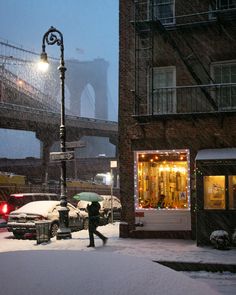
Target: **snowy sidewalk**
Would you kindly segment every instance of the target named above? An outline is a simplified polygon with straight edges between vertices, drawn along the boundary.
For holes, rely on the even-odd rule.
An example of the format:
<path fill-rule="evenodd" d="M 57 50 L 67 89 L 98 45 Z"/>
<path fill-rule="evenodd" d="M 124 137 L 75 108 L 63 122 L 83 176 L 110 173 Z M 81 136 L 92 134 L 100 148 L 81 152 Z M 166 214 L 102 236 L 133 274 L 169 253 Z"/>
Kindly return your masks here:
<path fill-rule="evenodd" d="M 88 240 L 88 232 L 84 230 L 78 232 L 72 233 L 72 239 L 58 241 L 54 237 L 49 243 L 37 245 L 36 240 L 18 240 L 14 239 L 12 233 L 6 232 L 0 234 L 0 252 L 4 252 L 22 250 L 67 250 L 96 251 L 120 254 L 122 254 L 147 258 L 154 261 L 170 261 L 208 263 L 231 264 L 236 264 L 236 248 L 224 251 L 215 249 L 211 247 L 196 247 L 196 241 L 176 239 L 175 240 L 169 239 L 123 239 L 119 238 L 119 223 L 115 223 L 114 225 L 109 224 L 98 228 L 102 233 L 109 238 L 108 242 L 106 247 L 103 247 L 101 240 L 95 239 L 96 248 L 87 248 Z"/>

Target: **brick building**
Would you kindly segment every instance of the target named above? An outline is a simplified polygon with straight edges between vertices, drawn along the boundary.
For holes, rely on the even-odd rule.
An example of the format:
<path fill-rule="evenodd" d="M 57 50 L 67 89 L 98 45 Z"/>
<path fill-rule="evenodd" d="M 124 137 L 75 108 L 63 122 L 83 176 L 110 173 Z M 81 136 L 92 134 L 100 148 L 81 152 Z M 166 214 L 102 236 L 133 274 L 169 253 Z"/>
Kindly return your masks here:
<path fill-rule="evenodd" d="M 119 88 L 119 152 L 120 174 L 120 192 L 123 209 L 120 237 L 159 237 L 196 238 L 199 245 L 208 243 L 210 233 L 217 229 L 223 229 L 232 234 L 236 227 L 236 70 L 236 1 L 232 0 L 209 1 L 205 0 L 195 1 L 173 0 L 120 0 L 120 49 Z"/>

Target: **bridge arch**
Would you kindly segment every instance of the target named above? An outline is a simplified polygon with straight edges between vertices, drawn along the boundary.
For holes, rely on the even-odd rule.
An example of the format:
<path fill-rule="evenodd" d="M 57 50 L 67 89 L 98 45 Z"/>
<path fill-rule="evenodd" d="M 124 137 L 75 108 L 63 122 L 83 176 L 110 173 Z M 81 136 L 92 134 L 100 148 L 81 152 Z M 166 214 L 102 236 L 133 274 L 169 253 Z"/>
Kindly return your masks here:
<path fill-rule="evenodd" d="M 94 114 L 94 118 L 106 120 L 108 119 L 108 110 L 107 77 L 107 72 L 109 64 L 108 62 L 101 58 L 99 58 L 92 61 L 79 61 L 75 59 L 71 59 L 64 61 L 67 69 L 65 76 L 65 84 L 69 91 L 70 95 L 70 106 L 69 110 L 75 115 L 80 116 L 84 116 L 81 112 L 81 97 L 83 92 L 87 85 L 91 85 L 94 90 L 95 109 Z M 59 86 L 58 69 L 57 71 L 58 64 L 54 63 L 51 67 L 50 72 L 45 82 L 45 92 L 50 93 L 54 88 L 52 95 L 58 95 Z"/>
<path fill-rule="evenodd" d="M 81 97 L 81 106 L 80 104 L 81 110 L 81 115 L 84 117 L 91 118 L 95 118 L 95 93 L 94 89 L 90 83 L 88 83 L 82 92 Z"/>

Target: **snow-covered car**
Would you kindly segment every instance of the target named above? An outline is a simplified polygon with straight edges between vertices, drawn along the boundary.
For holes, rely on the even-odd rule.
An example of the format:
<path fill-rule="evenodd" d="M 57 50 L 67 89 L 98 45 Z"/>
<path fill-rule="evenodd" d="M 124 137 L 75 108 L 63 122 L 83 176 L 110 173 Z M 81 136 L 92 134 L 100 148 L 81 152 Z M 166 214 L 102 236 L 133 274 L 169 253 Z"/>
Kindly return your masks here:
<path fill-rule="evenodd" d="M 17 209 L 30 202 L 44 200 L 59 200 L 59 195 L 54 193 L 45 193 L 40 192 L 36 193 L 16 193 L 9 195 L 5 196 L 5 197 L 2 201 L 0 196 L 0 219 L 4 219 L 7 224 L 9 213 Z"/>
<path fill-rule="evenodd" d="M 99 202 L 101 207 L 100 211 L 100 215 L 101 225 L 104 224 L 110 223 L 111 221 L 112 216 L 111 205 L 113 209 L 113 220 L 120 220 L 121 214 L 121 203 L 119 199 L 117 197 L 113 196 L 111 201 L 111 196 L 107 195 L 100 195 L 103 197 L 103 201 L 101 201 Z M 91 202 L 81 200 L 81 201 L 78 202 L 77 207 L 78 208 L 81 210 L 86 212 L 88 203 L 89 204 L 91 204 Z"/>
<path fill-rule="evenodd" d="M 7 225 L 8 231 L 12 232 L 16 238 L 22 238 L 26 234 L 36 234 L 36 227 L 35 222 L 47 220 L 50 221 L 50 233 L 51 237 L 55 236 L 59 227 L 59 214 L 58 210 L 60 207 L 60 201 L 35 201 L 27 204 L 16 210 L 11 212 L 9 216 Z M 67 207 L 69 210 L 69 227 L 72 232 L 81 230 L 88 227 L 88 214 L 74 207 L 72 204 L 68 203 Z"/>

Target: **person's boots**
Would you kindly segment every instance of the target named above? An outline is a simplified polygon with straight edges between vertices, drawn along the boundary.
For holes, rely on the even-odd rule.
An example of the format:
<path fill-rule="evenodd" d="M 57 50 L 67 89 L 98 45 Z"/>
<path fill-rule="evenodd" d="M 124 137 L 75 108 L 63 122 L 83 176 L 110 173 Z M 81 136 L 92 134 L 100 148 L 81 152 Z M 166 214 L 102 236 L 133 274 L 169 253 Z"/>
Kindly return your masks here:
<path fill-rule="evenodd" d="M 103 245 L 107 245 L 106 244 L 108 240 L 108 238 L 106 236 L 103 240 Z"/>
<path fill-rule="evenodd" d="M 95 247 L 95 245 L 94 244 L 90 244 L 86 247 Z"/>

